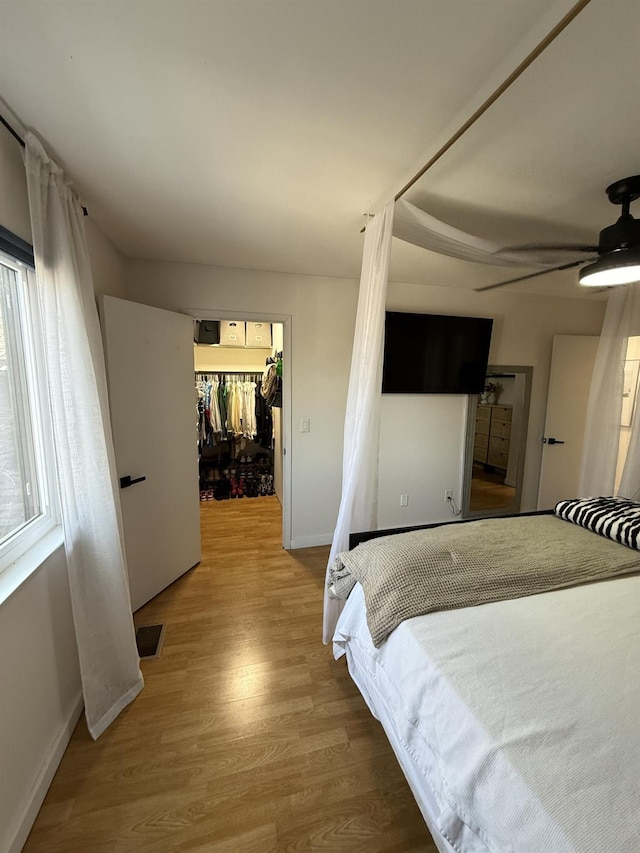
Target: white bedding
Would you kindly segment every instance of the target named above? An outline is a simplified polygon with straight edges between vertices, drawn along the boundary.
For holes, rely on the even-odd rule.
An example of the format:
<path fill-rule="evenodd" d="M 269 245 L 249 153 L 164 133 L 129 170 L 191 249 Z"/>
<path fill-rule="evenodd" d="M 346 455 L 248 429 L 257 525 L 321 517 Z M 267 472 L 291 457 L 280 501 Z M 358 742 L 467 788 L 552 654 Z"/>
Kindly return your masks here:
<path fill-rule="evenodd" d="M 347 654 L 350 670 L 374 715 L 381 720 L 441 851 L 467 853 L 629 853 L 640 850 L 640 579 L 639 575 L 513 600 L 421 616 L 403 622 L 377 650 L 368 633 L 362 588 L 358 585 L 349 597 L 334 636 L 334 656 Z"/>

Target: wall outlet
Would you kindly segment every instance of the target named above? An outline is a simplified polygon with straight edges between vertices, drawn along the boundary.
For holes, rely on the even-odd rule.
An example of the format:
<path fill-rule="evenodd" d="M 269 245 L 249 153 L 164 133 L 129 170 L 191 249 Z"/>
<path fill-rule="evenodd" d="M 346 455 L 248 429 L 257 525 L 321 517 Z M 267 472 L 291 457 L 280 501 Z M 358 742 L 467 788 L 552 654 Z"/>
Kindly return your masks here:
<path fill-rule="evenodd" d="M 444 495 L 444 502 L 446 502 L 452 499 L 452 490 L 445 490 Z"/>
<path fill-rule="evenodd" d="M 408 494 L 401 494 L 400 497 L 400 507 L 404 507 L 408 506 L 408 498 L 409 498 Z"/>

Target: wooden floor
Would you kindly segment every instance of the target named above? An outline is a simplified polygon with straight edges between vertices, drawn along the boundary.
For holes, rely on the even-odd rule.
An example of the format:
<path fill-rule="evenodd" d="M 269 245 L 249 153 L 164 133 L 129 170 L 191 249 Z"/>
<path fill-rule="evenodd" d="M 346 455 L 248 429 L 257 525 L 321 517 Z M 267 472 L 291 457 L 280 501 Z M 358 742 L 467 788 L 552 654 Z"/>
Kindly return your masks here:
<path fill-rule="evenodd" d="M 483 470 L 481 466 L 474 465 L 472 477 L 470 500 L 470 509 L 474 510 L 506 508 L 513 506 L 515 502 L 515 488 L 505 485 L 504 480 L 504 474 Z"/>
<path fill-rule="evenodd" d="M 91 741 L 83 720 L 79 723 L 24 850 L 28 853 L 252 853 L 327 851 L 334 853 L 437 853 L 380 725 L 373 719 L 347 673 L 344 660 L 336 662 L 320 641 L 322 588 L 328 548 L 322 547 L 287 553 L 280 546 L 280 503 L 273 497 L 202 504 L 203 562 L 138 612 L 135 624 L 166 623 L 166 634 L 161 658 L 141 663 L 147 687 L 97 742 Z"/>

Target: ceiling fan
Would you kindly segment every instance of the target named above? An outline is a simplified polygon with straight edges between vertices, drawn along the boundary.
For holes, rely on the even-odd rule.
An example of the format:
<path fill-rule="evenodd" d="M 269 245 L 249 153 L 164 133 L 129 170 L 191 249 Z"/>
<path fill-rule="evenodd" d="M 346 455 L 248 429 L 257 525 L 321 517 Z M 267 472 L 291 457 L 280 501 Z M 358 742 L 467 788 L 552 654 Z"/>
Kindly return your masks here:
<path fill-rule="evenodd" d="M 616 181 L 606 188 L 606 192 L 610 202 L 622 206 L 622 211 L 618 220 L 612 225 L 605 228 L 600 232 L 598 245 L 566 244 L 531 244 L 510 248 L 515 251 L 557 251 L 588 254 L 592 257 L 575 260 L 554 267 L 474 289 L 478 291 L 485 291 L 559 271 L 582 266 L 579 277 L 580 284 L 584 286 L 606 287 L 640 281 L 640 220 L 635 219 L 630 212 L 630 204 L 640 197 L 640 174 Z"/>

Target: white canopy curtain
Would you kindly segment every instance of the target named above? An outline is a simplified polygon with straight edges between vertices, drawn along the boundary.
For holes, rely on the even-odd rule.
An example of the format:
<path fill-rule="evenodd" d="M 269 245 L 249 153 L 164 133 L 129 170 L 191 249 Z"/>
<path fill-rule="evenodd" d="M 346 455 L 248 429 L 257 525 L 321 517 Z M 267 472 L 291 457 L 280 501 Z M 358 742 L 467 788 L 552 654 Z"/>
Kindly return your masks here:
<path fill-rule="evenodd" d="M 585 256 L 568 251 L 559 258 L 558 253 L 548 254 L 542 249 L 530 252 L 519 252 L 500 247 L 499 244 L 477 237 L 438 220 L 423 210 L 402 198 L 396 201 L 393 228 L 393 236 L 428 250 L 462 260 L 496 266 L 521 267 L 531 267 L 543 269 L 555 267 L 562 262 L 568 262 L 574 257 L 578 259 Z"/>
<path fill-rule="evenodd" d="M 352 531 L 375 529 L 377 522 L 377 490 L 379 425 L 385 312 L 394 207 L 390 202 L 368 222 L 365 237 L 345 420 L 344 435 L 342 496 L 329 559 L 330 566 L 337 554 L 348 549 L 349 536 Z M 325 582 L 323 628 L 323 642 L 327 643 L 331 641 L 338 617 L 344 602 L 330 598 Z"/>
<path fill-rule="evenodd" d="M 623 287 L 616 287 L 610 292 L 595 363 L 587 411 L 587 417 L 578 491 L 579 496 L 583 497 L 614 494 L 621 432 L 621 418 L 623 402 L 625 365 L 629 337 L 640 335 L 640 284 L 633 284 Z M 640 407 L 636 403 L 631 422 L 630 440 L 618 493 L 623 496 L 637 500 L 640 496 Z"/>
<path fill-rule="evenodd" d="M 342 497 L 329 559 L 329 566 L 337 554 L 348 548 L 349 533 L 373 529 L 376 525 L 379 418 L 384 329 L 384 319 L 392 236 L 441 254 L 472 262 L 497 266 L 552 267 L 558 264 L 558 257 L 545 257 L 544 252 L 518 254 L 442 222 L 403 199 L 390 203 L 367 223 L 345 420 Z M 325 585 L 323 628 L 323 642 L 330 642 L 343 603 L 331 598 Z"/>
<path fill-rule="evenodd" d="M 106 377 L 99 324 L 81 206 L 68 188 L 63 174 L 32 133 L 25 134 L 25 159 L 38 288 L 43 324 L 58 480 L 73 612 L 87 722 L 92 738 L 97 738 L 143 687 L 135 639 L 127 580 L 112 439 L 107 402 Z"/>

